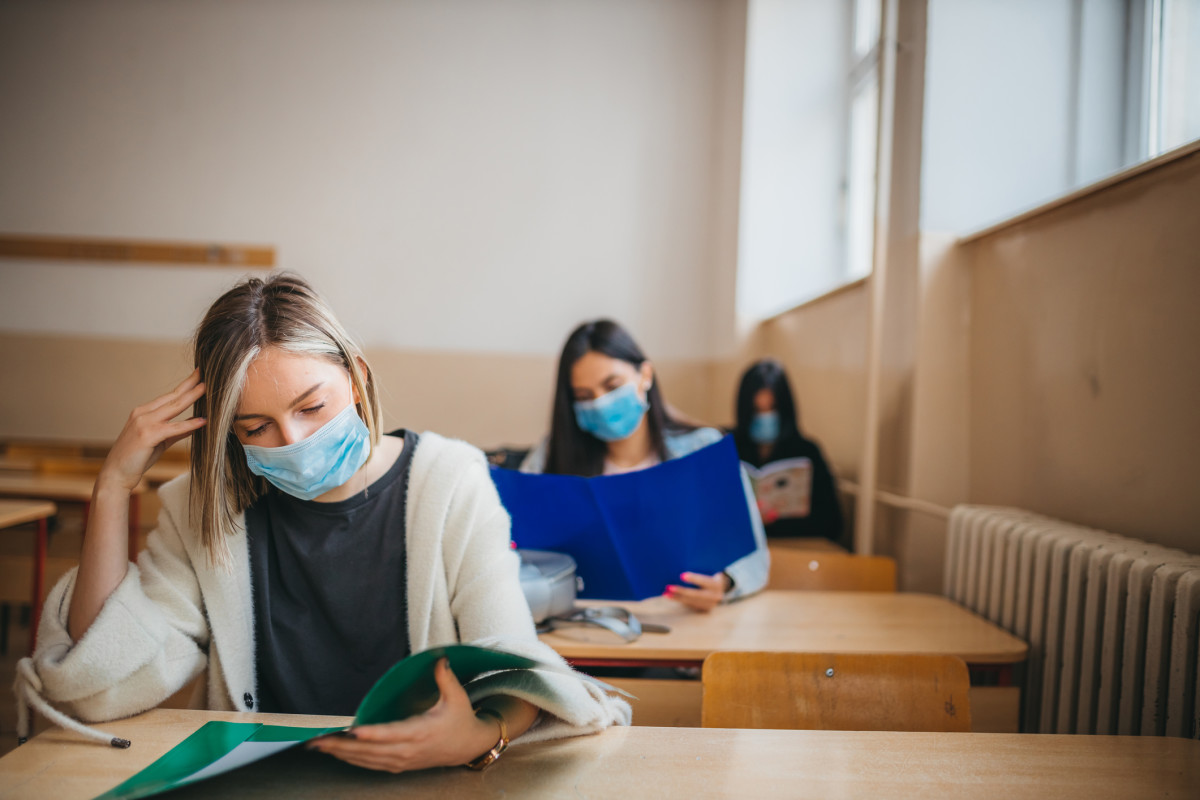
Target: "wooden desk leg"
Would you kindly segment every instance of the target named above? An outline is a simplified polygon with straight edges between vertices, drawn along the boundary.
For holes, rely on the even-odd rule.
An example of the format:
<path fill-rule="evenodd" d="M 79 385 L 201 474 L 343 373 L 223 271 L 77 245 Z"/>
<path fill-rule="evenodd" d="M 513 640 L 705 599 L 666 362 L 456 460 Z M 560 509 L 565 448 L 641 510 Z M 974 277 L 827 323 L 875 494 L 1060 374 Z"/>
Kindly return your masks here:
<path fill-rule="evenodd" d="M 29 649 L 30 655 L 34 652 L 42 608 L 43 589 L 48 533 L 48 521 L 45 517 L 37 521 L 32 598 L 32 616 Z"/>
<path fill-rule="evenodd" d="M 138 538 L 140 527 L 140 496 L 136 493 L 130 494 L 129 505 L 128 555 L 129 561 L 136 563 L 138 550 Z"/>

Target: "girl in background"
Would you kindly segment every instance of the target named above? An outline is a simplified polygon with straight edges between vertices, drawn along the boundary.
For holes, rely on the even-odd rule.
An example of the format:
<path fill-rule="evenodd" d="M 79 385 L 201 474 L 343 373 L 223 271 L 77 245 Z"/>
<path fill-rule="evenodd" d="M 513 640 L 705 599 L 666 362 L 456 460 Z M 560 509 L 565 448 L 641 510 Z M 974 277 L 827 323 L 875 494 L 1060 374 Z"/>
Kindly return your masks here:
<path fill-rule="evenodd" d="M 775 359 L 763 359 L 752 364 L 742 375 L 737 395 L 735 438 L 741 460 L 755 469 L 769 469 L 771 465 L 789 459 L 807 459 L 811 464 L 807 486 L 799 488 L 808 497 L 807 513 L 801 516 L 776 516 L 771 509 L 763 508 L 767 537 L 816 537 L 827 538 L 851 549 L 844 528 L 841 510 L 832 473 L 818 444 L 802 434 L 792 393 L 784 367 Z"/>
<path fill-rule="evenodd" d="M 692 453 L 721 439 L 723 434 L 714 428 L 693 426 L 672 417 L 656 382 L 653 366 L 627 331 L 611 320 L 603 319 L 582 324 L 569 335 L 559 359 L 550 433 L 522 462 L 521 471 L 586 476 L 609 475 L 639 470 Z M 743 475 L 748 497 L 748 509 L 758 548 L 714 576 L 689 572 L 682 575 L 685 584 L 665 587 L 666 595 L 696 610 L 707 611 L 721 603 L 760 591 L 767 581 L 768 561 L 762 525 L 748 480 Z"/>

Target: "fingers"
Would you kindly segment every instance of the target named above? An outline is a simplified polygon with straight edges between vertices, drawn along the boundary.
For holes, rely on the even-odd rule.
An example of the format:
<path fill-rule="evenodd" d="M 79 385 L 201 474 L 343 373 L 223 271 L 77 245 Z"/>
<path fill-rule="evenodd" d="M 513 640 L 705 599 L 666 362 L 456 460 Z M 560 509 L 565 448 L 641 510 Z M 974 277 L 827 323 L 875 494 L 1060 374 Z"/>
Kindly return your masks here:
<path fill-rule="evenodd" d="M 402 722 L 358 727 L 351 732 L 352 737 L 322 737 L 311 742 L 309 747 L 360 767 L 395 772 L 434 765 L 421 762 L 421 754 L 429 733 L 419 725 L 405 725 L 406 720 Z"/>
<path fill-rule="evenodd" d="M 422 718 L 419 716 L 396 722 L 355 727 L 352 732 L 354 736 L 348 739 L 336 738 L 329 740 L 339 745 L 356 743 L 385 744 L 395 744 L 418 740 L 422 736 L 423 725 L 418 721 Z M 350 747 L 347 751 L 352 751 L 356 748 Z"/>
<path fill-rule="evenodd" d="M 147 412 L 155 410 L 174 399 L 194 388 L 197 384 L 201 383 L 199 368 L 192 370 L 194 371 L 171 391 L 151 401 L 143 406 L 142 410 Z"/>
<path fill-rule="evenodd" d="M 380 744 L 367 747 L 356 746 L 356 742 L 340 739 L 323 738 L 310 743 L 309 748 L 325 753 L 346 762 L 363 768 L 398 773 L 408 768 L 408 759 L 393 750 L 382 750 Z"/>
<path fill-rule="evenodd" d="M 680 576 L 682 580 L 695 586 L 688 586 L 672 585 L 668 586 L 665 593 L 667 597 L 674 599 L 694 609 L 702 611 L 710 611 L 722 602 L 724 595 L 725 583 L 722 575 L 710 576 L 697 573 L 685 572 Z"/>
<path fill-rule="evenodd" d="M 205 383 L 199 382 L 180 394 L 173 397 L 155 409 L 155 411 L 161 412 L 161 417 L 167 419 L 173 418 L 189 408 L 203 395 L 206 388 Z"/>
<path fill-rule="evenodd" d="M 332 752 L 328 752 L 328 754 L 354 766 L 367 769 L 397 773 L 403 770 L 396 768 L 392 768 L 390 764 L 381 759 L 368 758 L 352 755 L 345 755 Z"/>
<path fill-rule="evenodd" d="M 720 575 L 711 576 L 698 573 L 688 572 L 683 572 L 680 577 L 686 583 L 693 584 L 702 588 L 715 589 L 720 590 L 723 594 L 724 582 Z"/>
<path fill-rule="evenodd" d="M 191 407 L 196 400 L 204 394 L 205 387 L 204 383 L 197 383 L 181 394 L 170 398 L 148 412 L 145 407 L 134 410 L 130 418 L 130 424 L 138 442 L 144 446 L 156 446 L 174 436 L 186 435 L 205 423 L 194 421 L 201 418 L 191 418 L 179 421 L 171 421 L 177 416 Z"/>
<path fill-rule="evenodd" d="M 171 443 L 177 441 L 205 425 L 208 419 L 202 417 L 191 417 L 170 423 L 165 427 L 164 431 L 168 438 Z"/>
<path fill-rule="evenodd" d="M 162 442 L 162 449 L 167 449 L 187 437 L 206 424 L 207 420 L 201 417 L 193 417 L 172 424 L 172 428 L 178 431 Z"/>
<path fill-rule="evenodd" d="M 686 587 L 667 586 L 666 596 L 698 611 L 710 611 L 721 603 L 722 596 L 707 590 L 690 589 Z"/>
<path fill-rule="evenodd" d="M 674 585 L 667 586 L 667 596 L 681 601 L 694 600 L 702 600 L 708 598 L 714 598 L 718 601 L 721 599 L 722 595 L 710 589 L 699 589 L 690 587 Z"/>
<path fill-rule="evenodd" d="M 132 411 L 123 430 L 110 450 L 97 481 L 112 490 L 131 491 L 141 479 L 146 469 L 153 464 L 165 449 L 206 424 L 204 418 L 173 419 L 190 408 L 204 393 L 205 388 L 197 370 L 171 392 Z"/>
<path fill-rule="evenodd" d="M 450 667 L 447 658 L 442 657 L 437 663 L 434 671 L 434 675 L 441 697 L 441 702 L 450 705 L 469 705 L 469 699 L 466 692 Z"/>
<path fill-rule="evenodd" d="M 425 713 L 396 722 L 356 727 L 348 735 L 322 737 L 311 742 L 310 747 L 361 767 L 394 772 L 463 763 L 477 753 L 472 726 L 479 726 L 465 690 L 443 657 L 434 666 L 434 678 L 441 696 L 436 704 Z"/>

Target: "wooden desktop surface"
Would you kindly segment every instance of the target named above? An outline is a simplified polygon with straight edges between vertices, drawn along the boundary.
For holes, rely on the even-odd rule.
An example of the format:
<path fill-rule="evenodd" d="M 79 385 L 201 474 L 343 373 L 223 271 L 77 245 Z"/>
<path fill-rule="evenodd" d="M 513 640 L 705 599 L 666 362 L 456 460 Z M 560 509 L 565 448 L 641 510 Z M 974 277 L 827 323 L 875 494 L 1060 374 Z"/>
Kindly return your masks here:
<path fill-rule="evenodd" d="M 0 529 L 24 524 L 53 516 L 58 511 L 54 503 L 42 500 L 16 500 L 0 499 Z"/>
<path fill-rule="evenodd" d="M 169 794 L 176 800 L 225 796 L 253 798 L 402 797 L 408 798 L 489 797 L 544 797 L 635 798 L 661 796 L 696 798 L 782 797 L 904 798 L 969 797 L 973 800 L 1054 797 L 1087 800 L 1157 796 L 1188 797 L 1200 786 L 1200 741 L 1175 738 L 952 733 L 907 733 L 652 728 L 613 728 L 595 735 L 512 747 L 494 766 L 482 772 L 448 768 L 394 776 L 350 767 L 327 756 L 296 749 Z M 257 721 L 294 725 L 328 726 L 345 724 L 349 718 L 170 710 L 161 709 L 102 727 L 133 742 L 128 750 L 117 750 L 53 728 L 0 759 L 0 795 L 9 800 L 30 798 L 85 799 L 101 794 L 145 767 L 208 720 Z"/>
<path fill-rule="evenodd" d="M 87 503 L 91 501 L 95 477 L 83 475 L 28 473 L 21 474 L 0 473 L 0 497 L 17 498 L 30 498 L 63 502 L 74 502 Z M 144 483 L 135 488 L 135 494 L 141 494 L 145 489 Z"/>
<path fill-rule="evenodd" d="M 627 645 L 607 631 L 589 627 L 563 628 L 540 637 L 568 660 L 597 665 L 602 662 L 701 662 L 709 653 L 720 650 L 929 653 L 955 655 L 972 665 L 1004 665 L 1022 662 L 1027 656 L 1028 644 L 942 596 L 911 593 L 875 593 L 765 590 L 756 596 L 718 607 L 708 614 L 694 612 L 669 599 L 658 597 L 635 603 L 580 601 L 580 605 L 619 605 L 632 611 L 641 621 L 669 625 L 670 633 L 645 633 L 636 641 Z"/>

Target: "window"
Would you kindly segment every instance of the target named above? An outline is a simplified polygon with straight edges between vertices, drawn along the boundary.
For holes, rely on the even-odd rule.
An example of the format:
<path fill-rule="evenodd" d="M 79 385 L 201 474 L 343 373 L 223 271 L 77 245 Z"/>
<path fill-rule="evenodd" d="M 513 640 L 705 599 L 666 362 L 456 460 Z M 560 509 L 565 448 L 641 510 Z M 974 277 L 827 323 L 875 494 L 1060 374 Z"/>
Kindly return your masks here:
<path fill-rule="evenodd" d="M 1133 108 L 1127 109 L 1136 124 L 1131 162 L 1152 158 L 1200 137 L 1200 0 L 1144 0 L 1132 4 L 1130 32 L 1138 40 L 1129 42 L 1130 62 L 1128 66 Z"/>
<path fill-rule="evenodd" d="M 921 229 L 959 234 L 993 225 L 1200 137 L 1200 0 L 929 0 L 926 30 L 925 94 L 922 139 Z"/>
<path fill-rule="evenodd" d="M 873 258 L 877 160 L 881 0 L 854 0 L 850 16 L 852 40 L 847 86 L 848 110 L 846 164 L 843 197 L 844 213 L 843 236 L 844 242 L 845 272 L 848 280 L 863 277 L 871 273 Z"/>

